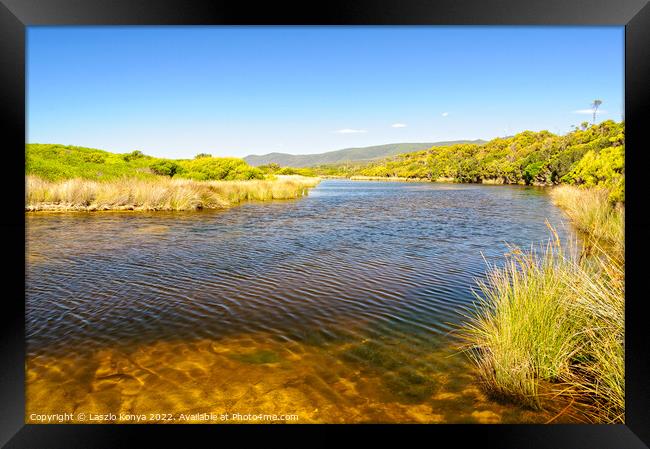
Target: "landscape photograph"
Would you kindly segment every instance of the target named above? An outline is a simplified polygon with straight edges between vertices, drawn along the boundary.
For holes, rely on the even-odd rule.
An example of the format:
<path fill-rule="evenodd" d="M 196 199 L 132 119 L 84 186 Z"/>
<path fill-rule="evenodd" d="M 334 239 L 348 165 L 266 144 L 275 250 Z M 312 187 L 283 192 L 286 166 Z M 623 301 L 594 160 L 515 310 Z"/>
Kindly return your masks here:
<path fill-rule="evenodd" d="M 624 26 L 28 26 L 26 36 L 25 260 L 25 423 L 38 424 L 625 424 L 625 205 Z"/>

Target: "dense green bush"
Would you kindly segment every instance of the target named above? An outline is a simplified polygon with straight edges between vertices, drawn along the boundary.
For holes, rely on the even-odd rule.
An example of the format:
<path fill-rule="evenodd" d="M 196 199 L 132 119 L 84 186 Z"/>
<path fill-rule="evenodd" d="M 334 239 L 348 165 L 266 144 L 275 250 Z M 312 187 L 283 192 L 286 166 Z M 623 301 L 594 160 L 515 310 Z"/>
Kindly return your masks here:
<path fill-rule="evenodd" d="M 326 175 L 395 177 L 437 179 L 451 179 L 457 182 L 493 182 L 511 184 L 527 184 L 550 185 L 562 183 L 572 183 L 586 186 L 601 185 L 612 189 L 612 201 L 623 201 L 624 159 L 624 122 L 617 123 L 610 120 L 589 127 L 587 123 L 562 137 L 546 131 L 535 132 L 526 131 L 507 138 L 496 138 L 482 145 L 470 144 L 461 144 L 431 148 L 427 150 L 403 154 L 365 164 L 344 164 L 315 167 L 317 174 Z"/>
<path fill-rule="evenodd" d="M 257 168 L 268 174 L 275 174 L 279 171 L 281 170 L 281 166 L 279 164 L 275 163 L 268 163 L 270 164 L 262 165 L 258 166 Z"/>
<path fill-rule="evenodd" d="M 106 157 L 103 155 L 96 153 L 89 153 L 83 155 L 82 158 L 85 162 L 93 163 L 102 164 L 106 162 Z"/>
<path fill-rule="evenodd" d="M 312 177 L 316 176 L 316 172 L 314 168 L 304 168 L 286 167 L 282 167 L 276 163 L 271 163 L 263 165 L 256 167 L 260 170 L 265 174 L 270 175 L 299 175 L 308 177 Z"/>
<path fill-rule="evenodd" d="M 132 161 L 133 160 L 139 159 L 147 157 L 141 151 L 137 150 L 134 151 L 128 154 L 123 155 L 123 159 L 128 162 Z"/>
<path fill-rule="evenodd" d="M 316 176 L 314 170 L 310 168 L 300 168 L 288 167 L 284 167 L 277 172 L 277 174 L 284 175 L 298 175 L 310 177 Z"/>
<path fill-rule="evenodd" d="M 566 182 L 583 185 L 588 187 L 597 186 L 603 186 L 609 188 L 611 192 L 610 197 L 611 200 L 620 202 L 624 201 L 624 157 L 625 145 L 618 145 L 605 148 L 598 152 L 592 150 L 588 151 L 569 173 L 563 178 Z"/>
<path fill-rule="evenodd" d="M 180 168 L 179 164 L 171 160 L 163 159 L 157 159 L 149 166 L 153 172 L 158 175 L 173 177 L 177 173 Z"/>
<path fill-rule="evenodd" d="M 263 179 L 264 175 L 261 170 L 250 166 L 242 159 L 234 158 L 225 158 L 203 157 L 198 159 L 178 161 L 181 167 L 177 175 L 186 178 L 201 180 L 234 180 L 257 179 Z"/>
<path fill-rule="evenodd" d="M 58 180 L 72 178 L 78 178 L 96 180 L 110 180 L 123 177 L 133 177 L 144 179 L 158 176 L 179 177 L 201 180 L 231 180 L 264 179 L 264 173 L 260 170 L 250 166 L 242 159 L 232 158 L 215 158 L 207 155 L 191 160 L 173 160 L 148 156 L 137 150 L 126 154 L 118 154 L 90 148 L 52 144 L 26 144 L 26 174 L 35 175 L 47 180 Z"/>

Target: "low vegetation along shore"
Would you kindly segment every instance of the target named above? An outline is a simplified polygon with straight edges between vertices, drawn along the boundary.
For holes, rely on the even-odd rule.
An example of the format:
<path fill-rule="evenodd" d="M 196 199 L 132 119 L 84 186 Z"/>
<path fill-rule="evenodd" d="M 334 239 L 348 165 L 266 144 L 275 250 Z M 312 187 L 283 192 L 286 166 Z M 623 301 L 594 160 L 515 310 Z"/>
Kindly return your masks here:
<path fill-rule="evenodd" d="M 58 181 L 47 181 L 35 176 L 28 176 L 26 190 L 26 211 L 96 211 L 117 210 L 174 211 L 208 209 L 223 209 L 247 201 L 264 201 L 276 199 L 292 199 L 306 195 L 308 190 L 319 182 L 318 178 L 308 178 L 299 176 L 277 177 L 271 180 L 219 181 L 199 181 L 188 179 L 173 179 L 169 178 L 149 179 L 126 178 L 107 181 L 95 181 L 76 178 Z"/>
<path fill-rule="evenodd" d="M 623 423 L 625 406 L 624 339 L 624 207 L 610 201 L 611 192 L 600 188 L 582 189 L 571 186 L 560 186 L 551 192 L 552 199 L 565 211 L 582 234 L 581 246 L 575 242 L 561 243 L 553 230 L 553 237 L 546 246 L 524 250 L 513 247 L 504 266 L 491 268 L 486 280 L 479 285 L 477 309 L 460 333 L 465 342 L 464 349 L 476 364 L 482 383 L 486 390 L 496 396 L 517 401 L 534 408 L 556 408 L 558 403 L 564 404 L 553 420 L 568 416 L 575 420 L 598 423 Z"/>
<path fill-rule="evenodd" d="M 319 182 L 319 178 L 303 176 L 289 170 L 278 170 L 274 172 L 249 166 L 243 160 L 234 158 L 215 158 L 208 154 L 199 154 L 194 159 L 176 160 L 150 157 L 137 151 L 125 154 L 116 154 L 100 150 L 73 146 L 32 144 L 26 146 L 26 211 L 96 211 L 117 210 L 172 211 L 208 209 L 223 209 L 246 201 L 299 198 Z"/>

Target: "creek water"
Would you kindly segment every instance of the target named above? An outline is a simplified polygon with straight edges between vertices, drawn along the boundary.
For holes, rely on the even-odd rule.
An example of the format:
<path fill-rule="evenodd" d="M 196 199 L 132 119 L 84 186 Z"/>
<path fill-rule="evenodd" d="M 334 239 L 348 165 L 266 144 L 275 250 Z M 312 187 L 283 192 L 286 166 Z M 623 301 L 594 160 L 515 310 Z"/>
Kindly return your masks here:
<path fill-rule="evenodd" d="M 147 415 L 147 422 L 242 422 L 260 422 L 262 413 L 289 422 L 349 423 L 362 422 L 484 423 L 545 422 L 550 416 L 485 396 L 465 355 L 457 351 L 456 329 L 473 309 L 475 282 L 484 278 L 489 264 L 502 264 L 511 244 L 528 247 L 550 238 L 546 220 L 566 236 L 565 220 L 541 187 L 324 180 L 303 199 L 245 204 L 225 211 L 31 214 L 26 215 L 26 321 L 27 343 L 26 378 L 26 422 L 38 422 L 34 414 L 68 413 L 107 422 L 127 422 L 135 415 Z"/>

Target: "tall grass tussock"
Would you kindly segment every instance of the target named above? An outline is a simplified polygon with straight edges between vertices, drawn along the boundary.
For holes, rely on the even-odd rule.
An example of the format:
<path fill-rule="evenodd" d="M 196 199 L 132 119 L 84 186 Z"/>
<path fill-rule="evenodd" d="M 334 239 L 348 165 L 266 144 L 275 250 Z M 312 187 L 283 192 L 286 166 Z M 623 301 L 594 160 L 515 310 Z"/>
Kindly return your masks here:
<path fill-rule="evenodd" d="M 623 208 L 609 203 L 607 191 L 561 186 L 552 191 L 553 199 L 567 212 L 588 243 L 579 247 L 576 241 L 562 243 L 552 228 L 552 237 L 546 245 L 523 251 L 518 248 L 512 248 L 504 265 L 491 267 L 485 280 L 479 283 L 475 312 L 461 331 L 465 350 L 477 367 L 482 385 L 493 395 L 513 399 L 533 408 L 543 408 L 559 399 L 575 406 L 562 411 L 582 421 L 601 423 L 622 423 L 624 419 L 624 305 Z"/>
<path fill-rule="evenodd" d="M 244 201 L 298 198 L 307 194 L 308 189 L 316 185 L 320 179 L 297 176 L 278 176 L 272 179 L 236 181 L 201 181 L 179 178 L 172 178 L 159 176 L 152 179 L 145 179 L 126 177 L 104 181 L 99 181 L 77 178 L 54 181 L 49 181 L 30 174 L 26 179 L 26 211 L 70 211 L 125 210 L 172 211 L 226 208 Z"/>

